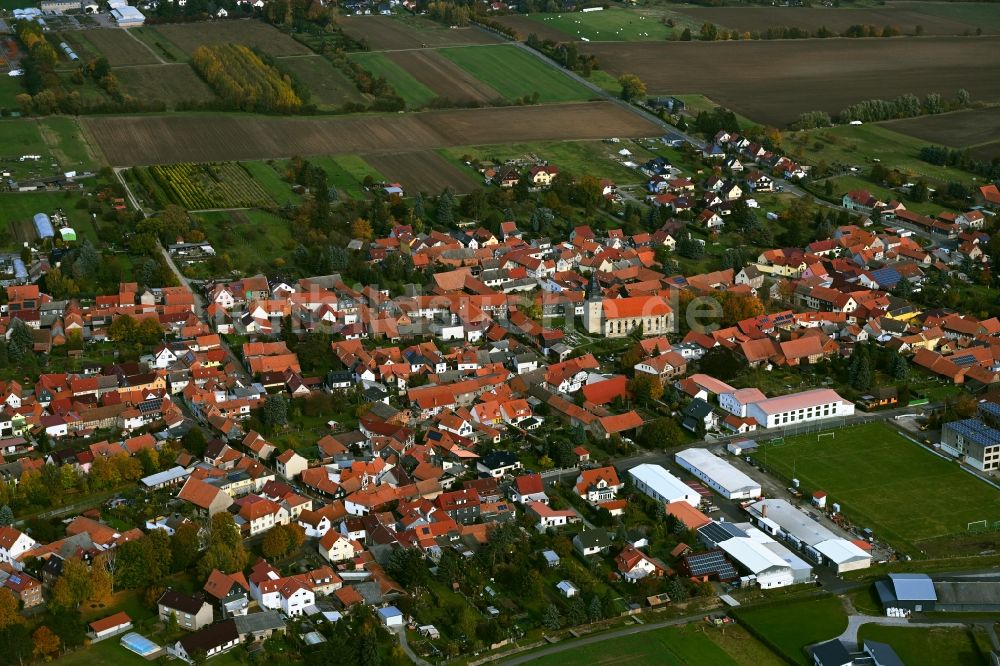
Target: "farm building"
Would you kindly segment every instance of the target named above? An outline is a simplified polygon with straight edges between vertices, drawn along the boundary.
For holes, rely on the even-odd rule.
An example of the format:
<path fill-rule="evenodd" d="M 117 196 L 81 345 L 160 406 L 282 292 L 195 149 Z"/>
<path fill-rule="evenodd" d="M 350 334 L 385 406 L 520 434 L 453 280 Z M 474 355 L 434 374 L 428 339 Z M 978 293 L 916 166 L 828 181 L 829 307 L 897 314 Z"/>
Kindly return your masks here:
<path fill-rule="evenodd" d="M 661 466 L 648 463 L 639 465 L 629 470 L 629 474 L 633 479 L 637 489 L 655 500 L 669 504 L 674 502 L 685 501 L 696 508 L 700 502 L 700 495 Z"/>
<path fill-rule="evenodd" d="M 145 18 L 143 14 L 137 9 L 131 6 L 126 5 L 113 9 L 111 12 L 112 17 L 117 25 L 123 28 L 136 27 L 144 24 Z"/>
<path fill-rule="evenodd" d="M 985 577 L 981 578 L 958 577 L 935 580 L 933 584 L 937 599 L 934 610 L 952 612 L 987 612 L 992 613 L 1000 611 L 1000 581 Z"/>
<path fill-rule="evenodd" d="M 926 574 L 914 573 L 891 573 L 886 580 L 876 581 L 875 586 L 880 602 L 885 610 L 892 608 L 914 611 L 934 611 L 937 600 L 937 594 L 932 581 Z"/>
<path fill-rule="evenodd" d="M 79 11 L 83 9 L 83 4 L 81 0 L 42 0 L 39 6 L 42 11 L 48 13 L 62 13 L 68 11 Z"/>
<path fill-rule="evenodd" d="M 37 234 L 40 239 L 50 239 L 54 238 L 54 228 L 48 215 L 43 213 L 34 214 L 33 220 L 34 226 Z"/>
<path fill-rule="evenodd" d="M 761 485 L 728 462 L 701 448 L 691 448 L 675 453 L 675 460 L 679 466 L 688 471 L 711 488 L 728 499 L 754 499 L 761 496 Z"/>
<path fill-rule="evenodd" d="M 854 414 L 854 404 L 845 400 L 831 389 L 817 389 L 758 401 L 747 404 L 747 416 L 755 419 L 762 427 L 771 428 L 831 418 L 848 416 Z"/>
<path fill-rule="evenodd" d="M 746 509 L 757 526 L 767 534 L 785 539 L 796 549 L 801 551 L 812 561 L 830 566 L 838 573 L 867 568 L 871 565 L 871 554 L 854 543 L 837 535 L 786 500 L 780 499 L 767 499 L 755 502 Z"/>

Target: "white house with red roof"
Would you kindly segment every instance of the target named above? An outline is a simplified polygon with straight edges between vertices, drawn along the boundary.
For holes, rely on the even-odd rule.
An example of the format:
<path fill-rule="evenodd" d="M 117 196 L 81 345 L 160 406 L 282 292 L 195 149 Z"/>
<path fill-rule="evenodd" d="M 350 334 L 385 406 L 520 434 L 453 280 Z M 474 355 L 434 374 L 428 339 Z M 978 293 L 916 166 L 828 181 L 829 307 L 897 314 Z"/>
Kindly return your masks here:
<path fill-rule="evenodd" d="M 0 530 L 0 564 L 9 565 L 18 571 L 24 567 L 19 558 L 25 553 L 35 548 L 39 545 L 34 539 L 11 526 L 2 526 Z"/>

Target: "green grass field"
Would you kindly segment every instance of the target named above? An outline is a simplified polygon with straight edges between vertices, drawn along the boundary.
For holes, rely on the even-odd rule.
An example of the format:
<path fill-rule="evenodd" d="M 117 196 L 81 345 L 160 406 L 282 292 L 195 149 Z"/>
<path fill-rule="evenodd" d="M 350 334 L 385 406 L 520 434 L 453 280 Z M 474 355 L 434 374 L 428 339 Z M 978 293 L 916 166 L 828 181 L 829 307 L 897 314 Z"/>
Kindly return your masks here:
<path fill-rule="evenodd" d="M 832 166 L 839 164 L 856 167 L 865 171 L 870 169 L 874 159 L 879 159 L 886 168 L 897 169 L 914 179 L 923 178 L 932 183 L 954 181 L 971 184 L 974 178 L 967 172 L 952 168 L 933 165 L 922 161 L 918 157 L 919 149 L 931 143 L 893 131 L 886 126 L 875 124 L 866 124 L 858 126 L 845 125 L 799 132 L 788 132 L 783 134 L 783 149 L 790 155 L 812 165 L 824 162 Z"/>
<path fill-rule="evenodd" d="M 6 73 L 0 73 L 0 108 L 4 108 L 13 111 L 19 111 L 20 108 L 16 101 L 16 96 L 21 93 L 25 92 L 20 83 L 20 78 L 7 76 Z"/>
<path fill-rule="evenodd" d="M 968 630 L 961 628 L 944 628 L 896 627 L 872 625 L 866 625 L 859 628 L 859 641 L 872 640 L 889 644 L 907 666 L 980 666 L 987 663 L 985 656 L 980 652 L 972 635 Z"/>
<path fill-rule="evenodd" d="M 352 53 L 350 57 L 375 76 L 382 76 L 395 89 L 396 93 L 404 99 L 408 108 L 415 109 L 425 108 L 436 97 L 435 93 L 421 83 L 409 73 L 383 54 L 376 52 Z"/>
<path fill-rule="evenodd" d="M 312 102 L 322 109 L 331 109 L 338 108 L 349 102 L 362 102 L 363 98 L 352 81 L 325 58 L 318 56 L 285 58 L 280 61 L 280 66 L 294 73 L 310 92 Z"/>
<path fill-rule="evenodd" d="M 341 196 L 345 195 L 351 198 L 358 199 L 367 198 L 363 186 L 363 182 L 366 176 L 371 176 L 377 183 L 387 179 L 380 172 L 366 162 L 362 157 L 354 155 L 340 155 L 328 157 L 309 157 L 310 162 L 324 168 L 328 175 L 330 185 L 336 188 Z"/>
<path fill-rule="evenodd" d="M 634 184 L 646 181 L 639 172 L 623 166 L 612 158 L 620 149 L 625 148 L 635 151 L 637 147 L 629 142 L 614 144 L 607 144 L 600 142 L 580 141 L 582 142 L 548 142 L 478 146 L 468 146 L 443 149 L 438 152 L 464 169 L 469 169 L 461 159 L 466 156 L 482 160 L 504 161 L 533 155 L 577 176 L 589 175 L 599 178 L 609 178 L 619 185 Z"/>
<path fill-rule="evenodd" d="M 247 275 L 268 270 L 278 258 L 290 262 L 292 253 L 299 241 L 293 233 L 290 222 L 275 215 L 261 210 L 246 210 L 242 211 L 200 213 L 195 215 L 210 242 L 219 249 L 218 253 L 228 255 L 234 268 Z"/>
<path fill-rule="evenodd" d="M 806 646 L 838 636 L 847 628 L 847 618 L 839 598 L 832 596 L 817 597 L 788 602 L 779 602 L 759 607 L 737 610 L 736 615 L 740 622 L 751 627 L 751 632 L 763 637 L 769 641 L 794 663 L 803 664 L 810 663 L 802 649 Z"/>
<path fill-rule="evenodd" d="M 650 632 L 608 640 L 535 660 L 531 662 L 540 666 L 566 666 L 583 663 L 599 666 L 608 666 L 626 663 L 632 666 L 701 666 L 707 664 L 714 666 L 778 666 L 784 662 L 739 626 L 732 626 L 722 629 L 699 624 L 666 628 Z"/>
<path fill-rule="evenodd" d="M 674 29 L 659 21 L 657 17 L 648 15 L 632 10 L 610 8 L 602 11 L 562 13 L 558 14 L 529 14 L 528 18 L 567 34 L 567 36 L 578 40 L 585 39 L 589 41 L 662 41 L 674 37 Z"/>
<path fill-rule="evenodd" d="M 788 478 L 799 478 L 806 496 L 817 489 L 827 491 L 830 501 L 841 504 L 844 514 L 857 524 L 873 529 L 876 535 L 915 557 L 919 556 L 924 542 L 967 532 L 967 523 L 979 520 L 1000 521 L 1000 492 L 963 471 L 957 464 L 940 458 L 908 441 L 891 428 L 880 422 L 836 430 L 835 437 L 818 440 L 815 433 L 786 439 L 784 443 L 764 446 L 757 456 L 769 468 Z"/>
<path fill-rule="evenodd" d="M 88 211 L 75 208 L 80 195 L 72 192 L 10 192 L 0 194 L 0 210 L 2 214 L 0 221 L 0 249 L 9 250 L 19 247 L 23 241 L 36 241 L 32 218 L 37 213 L 51 214 L 56 208 L 62 208 L 63 212 L 68 218 L 70 225 L 77 231 L 78 239 L 89 238 L 92 243 L 97 243 L 96 233 Z"/>
<path fill-rule="evenodd" d="M 297 204 L 301 202 L 302 197 L 292 191 L 290 184 L 281 179 L 281 175 L 278 171 L 282 166 L 278 163 L 271 164 L 261 161 L 249 161 L 241 163 L 250 173 L 256 182 L 261 185 L 276 202 L 280 206 L 287 202 Z"/>
<path fill-rule="evenodd" d="M 136 28 L 131 28 L 131 34 L 138 38 L 152 48 L 153 51 L 167 62 L 186 62 L 188 59 L 188 55 L 159 32 L 153 26 L 144 26 Z"/>
<path fill-rule="evenodd" d="M 494 89 L 510 101 L 538 93 L 540 102 L 549 103 L 584 101 L 593 97 L 591 92 L 555 68 L 515 46 L 506 44 L 471 47 L 438 49 L 440 53 Z"/>

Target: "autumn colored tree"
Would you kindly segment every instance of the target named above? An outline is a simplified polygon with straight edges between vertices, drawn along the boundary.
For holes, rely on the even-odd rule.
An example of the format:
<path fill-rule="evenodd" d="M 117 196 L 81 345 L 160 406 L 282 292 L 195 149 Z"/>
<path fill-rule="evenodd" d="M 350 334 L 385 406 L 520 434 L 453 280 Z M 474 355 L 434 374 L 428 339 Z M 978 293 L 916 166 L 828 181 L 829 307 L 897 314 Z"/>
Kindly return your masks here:
<path fill-rule="evenodd" d="M 61 644 L 59 637 L 46 626 L 42 625 L 36 629 L 32 635 L 35 655 L 46 660 L 58 654 L 60 650 Z"/>
<path fill-rule="evenodd" d="M 647 92 L 646 84 L 637 76 L 633 74 L 623 74 L 618 80 L 621 90 L 620 97 L 626 101 L 633 101 L 645 99 Z"/>
<path fill-rule="evenodd" d="M 352 224 L 351 229 L 351 233 L 352 237 L 368 241 L 373 237 L 373 232 L 371 224 L 369 221 L 363 218 L 356 218 Z"/>
<path fill-rule="evenodd" d="M 629 384 L 629 390 L 638 402 L 647 403 L 659 400 L 662 397 L 664 389 L 662 384 L 658 377 L 644 372 L 637 372 L 635 377 Z"/>
<path fill-rule="evenodd" d="M 21 624 L 25 622 L 19 611 L 19 602 L 15 595 L 9 590 L 5 588 L 0 588 L 0 630 L 16 624 Z"/>
<path fill-rule="evenodd" d="M 282 557 L 289 552 L 289 540 L 284 530 L 277 526 L 266 532 L 262 540 L 261 547 L 261 551 L 265 558 L 269 559 Z"/>
<path fill-rule="evenodd" d="M 53 587 L 52 603 L 60 608 L 75 609 L 94 594 L 95 587 L 89 566 L 79 558 L 71 558 L 64 561 L 62 573 Z"/>

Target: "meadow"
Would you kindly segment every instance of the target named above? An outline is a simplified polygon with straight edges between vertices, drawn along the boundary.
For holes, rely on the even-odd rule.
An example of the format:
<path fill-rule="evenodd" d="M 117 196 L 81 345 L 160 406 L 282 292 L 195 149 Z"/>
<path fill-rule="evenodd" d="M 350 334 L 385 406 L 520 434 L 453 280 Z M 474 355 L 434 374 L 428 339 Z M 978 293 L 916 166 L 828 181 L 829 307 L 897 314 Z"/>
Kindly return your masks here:
<path fill-rule="evenodd" d="M 505 45 L 439 49 L 440 53 L 511 101 L 537 94 L 539 103 L 552 103 L 589 100 L 593 93 L 557 69 L 515 46 Z"/>
<path fill-rule="evenodd" d="M 925 543 L 965 533 L 969 522 L 981 520 L 1000 521 L 1000 492 L 961 469 L 958 464 L 939 457 L 911 442 L 885 424 L 873 423 L 835 430 L 835 437 L 818 440 L 816 433 L 787 438 L 783 443 L 765 444 L 756 456 L 769 469 L 789 479 L 799 478 L 805 496 L 816 490 L 827 491 L 830 502 L 840 503 L 845 516 L 859 526 L 871 528 L 877 537 L 918 558 Z"/>
<path fill-rule="evenodd" d="M 436 96 L 434 92 L 422 84 L 408 72 L 397 64 L 384 54 L 376 52 L 366 52 L 364 53 L 354 53 L 349 56 L 376 77 L 383 77 L 393 88 L 397 94 L 404 99 L 408 108 L 413 109 L 425 108 Z"/>
<path fill-rule="evenodd" d="M 806 646 L 839 636 L 847 627 L 847 617 L 839 598 L 832 596 L 812 597 L 795 601 L 780 601 L 768 605 L 736 610 L 735 614 L 739 621 L 750 629 L 750 633 L 759 638 L 791 663 L 804 665 L 810 663 L 803 650 Z"/>
<path fill-rule="evenodd" d="M 866 625 L 859 628 L 859 640 L 872 640 L 889 644 L 900 658 L 902 662 L 908 666 L 978 666 L 987 663 L 985 656 L 979 651 L 975 640 L 969 630 L 956 627 L 896 627 L 872 625 Z"/>

